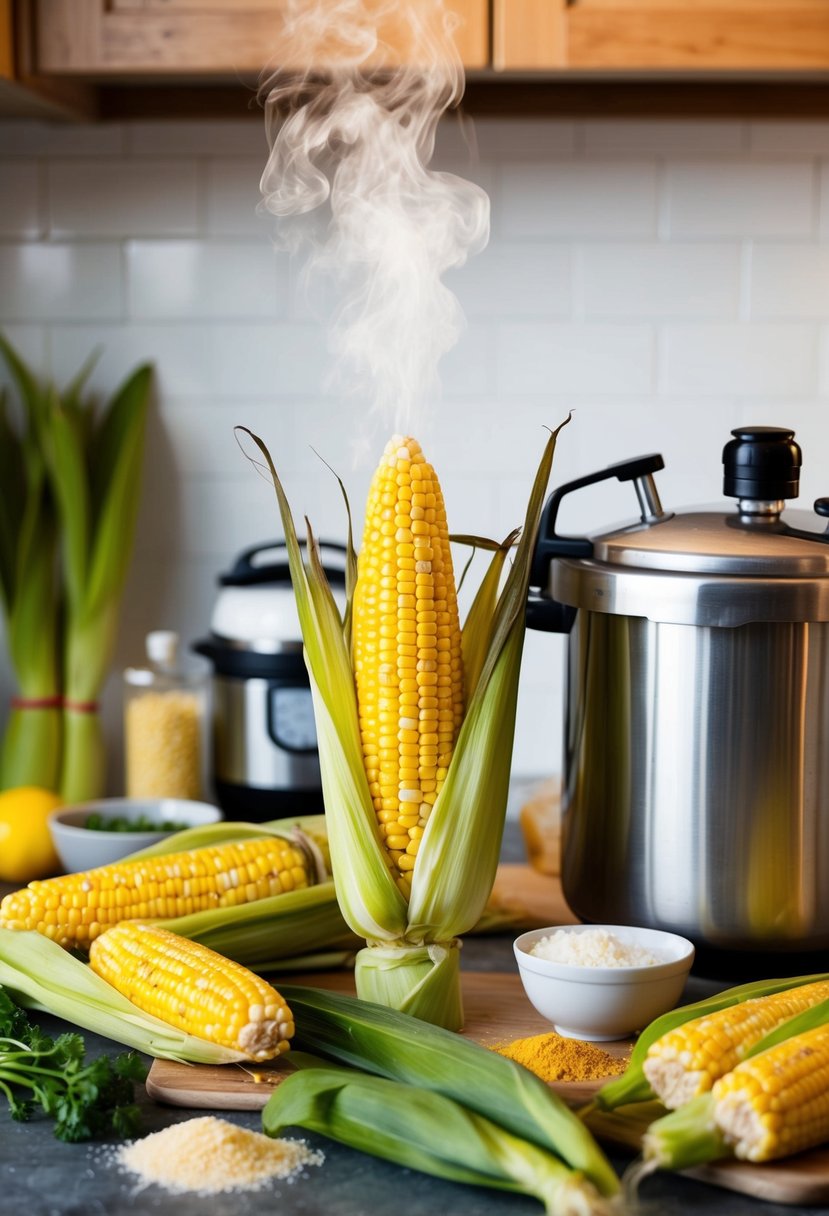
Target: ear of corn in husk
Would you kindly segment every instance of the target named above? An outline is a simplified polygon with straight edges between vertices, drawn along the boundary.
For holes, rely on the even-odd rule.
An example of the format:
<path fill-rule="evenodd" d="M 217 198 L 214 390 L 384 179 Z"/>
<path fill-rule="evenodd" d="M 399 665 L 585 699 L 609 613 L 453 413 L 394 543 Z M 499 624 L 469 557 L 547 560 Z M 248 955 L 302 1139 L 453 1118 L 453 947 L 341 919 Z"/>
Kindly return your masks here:
<path fill-rule="evenodd" d="M 282 519 L 313 695 L 333 870 L 338 899 L 348 925 L 368 943 L 356 960 L 357 993 L 457 1030 L 462 1023 L 456 939 L 475 925 L 483 911 L 495 877 L 506 805 L 530 564 L 557 432 L 548 441 L 532 488 L 523 533 L 503 588 L 492 606 L 501 569 L 515 536 L 495 548 L 495 566 L 480 588 L 463 640 L 457 635 L 454 583 L 439 486 L 415 441 L 394 437 L 374 480 L 356 585 L 343 621 L 327 584 L 310 527 L 307 564 L 299 546 L 289 505 L 266 445 L 254 435 L 273 479 Z M 469 668 L 464 713 L 459 665 L 461 650 Z M 429 598 L 444 605 L 430 611 Z"/>
<path fill-rule="evenodd" d="M 243 1053 L 209 1041 L 176 1028 L 140 1009 L 73 955 L 38 933 L 0 929 L 0 983 L 21 1007 L 48 1012 L 78 1026 L 155 1057 L 194 1063 L 218 1064 L 242 1061 L 247 1058 Z"/>
<path fill-rule="evenodd" d="M 611 1196 L 619 1189 L 617 1177 L 588 1130 L 558 1096 L 533 1073 L 502 1056 L 435 1025 L 431 1025 L 393 1009 L 343 995 L 288 984 L 281 989 L 297 1020 L 296 1047 L 340 1063 L 443 1095 L 496 1122 L 512 1134 L 558 1156 L 571 1169 L 588 1178 L 601 1194 Z"/>
<path fill-rule="evenodd" d="M 551 1216 L 599 1216 L 611 1209 L 587 1180 L 570 1170 L 554 1155 L 512 1135 L 495 1122 L 440 1094 L 339 1067 L 329 1066 L 300 1071 L 287 1078 L 272 1095 L 263 1113 L 263 1131 L 275 1137 L 286 1127 L 297 1126 L 312 1130 L 355 1148 L 398 1164 L 458 1182 L 520 1192 L 537 1197 Z"/>

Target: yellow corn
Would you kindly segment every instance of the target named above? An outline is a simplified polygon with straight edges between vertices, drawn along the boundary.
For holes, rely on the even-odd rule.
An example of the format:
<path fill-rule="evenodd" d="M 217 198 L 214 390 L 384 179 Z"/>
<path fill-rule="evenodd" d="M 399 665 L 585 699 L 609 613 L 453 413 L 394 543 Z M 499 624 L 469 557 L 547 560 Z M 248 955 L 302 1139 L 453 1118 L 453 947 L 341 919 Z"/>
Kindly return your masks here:
<path fill-rule="evenodd" d="M 253 1060 L 267 1060 L 288 1050 L 295 1023 L 286 1002 L 274 988 L 252 972 L 208 948 L 159 927 L 125 921 L 101 934 L 90 947 L 90 968 L 140 1009 L 187 1033 L 241 1053 Z"/>
<path fill-rule="evenodd" d="M 86 947 L 109 927 L 125 920 L 170 918 L 218 908 L 227 908 L 310 886 L 314 880 L 312 864 L 300 848 L 283 838 L 269 836 L 114 864 L 49 880 L 32 882 L 25 888 L 7 895 L 0 904 L 0 927 L 21 930 L 34 929 L 65 947 Z"/>
<path fill-rule="evenodd" d="M 685 1023 L 666 1034 L 651 1045 L 643 1067 L 646 1078 L 664 1105 L 671 1109 L 682 1106 L 696 1096 L 709 1091 L 717 1080 L 735 1068 L 750 1049 L 775 1028 L 804 1010 L 829 998 L 829 981 L 821 981 L 746 1001 Z"/>
<path fill-rule="evenodd" d="M 715 1121 L 738 1158 L 762 1161 L 793 1154 L 822 1143 L 829 1137 L 829 1025 L 824 1024 L 744 1061 L 714 1084 L 713 1091 Z"/>
<path fill-rule="evenodd" d="M 363 758 L 381 836 L 400 890 L 408 898 L 411 888 L 411 874 L 429 815 L 443 784 L 464 713 L 460 626 L 445 509 L 437 476 L 413 438 L 392 437 L 371 483 L 354 597 L 352 642 Z"/>

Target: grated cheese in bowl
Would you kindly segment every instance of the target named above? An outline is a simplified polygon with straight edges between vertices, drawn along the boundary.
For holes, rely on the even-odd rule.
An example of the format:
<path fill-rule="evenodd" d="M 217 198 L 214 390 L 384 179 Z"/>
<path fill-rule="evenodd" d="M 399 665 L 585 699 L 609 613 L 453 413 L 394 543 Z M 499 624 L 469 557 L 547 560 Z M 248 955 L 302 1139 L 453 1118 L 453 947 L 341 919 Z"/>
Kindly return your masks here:
<path fill-rule="evenodd" d="M 541 959 L 559 964 L 609 968 L 639 967 L 659 964 L 666 961 L 640 946 L 625 943 L 605 929 L 591 928 L 576 932 L 568 932 L 559 928 L 552 934 L 541 938 L 530 948 L 530 954 Z"/>

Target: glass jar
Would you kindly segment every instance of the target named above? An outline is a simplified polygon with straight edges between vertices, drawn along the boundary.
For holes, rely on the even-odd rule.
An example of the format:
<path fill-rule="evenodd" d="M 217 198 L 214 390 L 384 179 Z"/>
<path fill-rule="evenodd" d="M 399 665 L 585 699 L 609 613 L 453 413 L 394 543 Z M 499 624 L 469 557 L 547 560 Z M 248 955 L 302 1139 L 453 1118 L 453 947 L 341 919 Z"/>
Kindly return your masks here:
<path fill-rule="evenodd" d="M 205 667 L 182 669 L 178 663 L 178 635 L 170 631 L 154 631 L 147 635 L 146 646 L 148 665 L 143 668 L 127 668 L 124 673 L 125 784 L 127 796 L 135 798 L 177 798 L 198 800 L 204 797 L 208 711 L 208 673 Z"/>

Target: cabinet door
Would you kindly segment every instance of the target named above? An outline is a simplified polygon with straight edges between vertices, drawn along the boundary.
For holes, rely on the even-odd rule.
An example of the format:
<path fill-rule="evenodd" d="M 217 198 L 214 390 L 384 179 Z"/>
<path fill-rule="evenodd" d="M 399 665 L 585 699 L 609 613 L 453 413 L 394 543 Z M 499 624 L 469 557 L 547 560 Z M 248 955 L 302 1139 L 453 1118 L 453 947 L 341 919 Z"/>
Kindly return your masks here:
<path fill-rule="evenodd" d="M 494 67 L 504 70 L 591 69 L 631 71 L 657 69 L 700 71 L 816 70 L 829 68 L 829 0 L 494 0 Z"/>
<path fill-rule="evenodd" d="M 211 80 L 230 79 L 258 74 L 265 66 L 281 62 L 279 41 L 286 0 L 36 0 L 36 36 L 39 71 L 57 74 L 71 74 L 100 79 L 116 79 L 132 76 Z M 482 67 L 488 63 L 489 43 L 488 0 L 454 0 L 452 7 L 462 19 L 455 37 L 466 67 Z M 383 30 L 393 50 L 390 66 L 406 58 L 405 40 L 400 29 Z M 325 67 L 325 63 L 301 64 L 296 67 Z"/>

